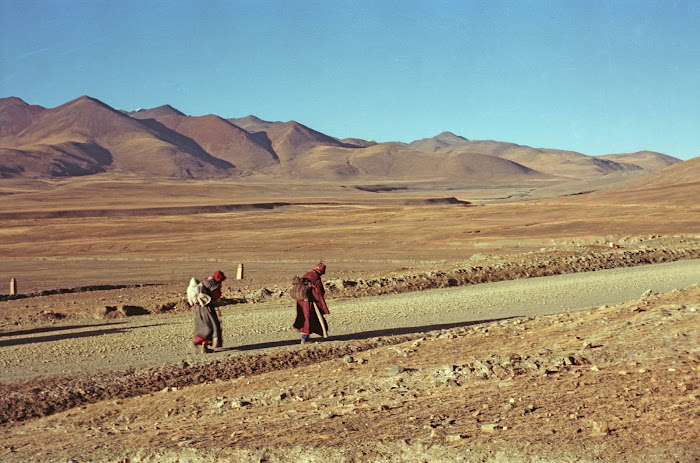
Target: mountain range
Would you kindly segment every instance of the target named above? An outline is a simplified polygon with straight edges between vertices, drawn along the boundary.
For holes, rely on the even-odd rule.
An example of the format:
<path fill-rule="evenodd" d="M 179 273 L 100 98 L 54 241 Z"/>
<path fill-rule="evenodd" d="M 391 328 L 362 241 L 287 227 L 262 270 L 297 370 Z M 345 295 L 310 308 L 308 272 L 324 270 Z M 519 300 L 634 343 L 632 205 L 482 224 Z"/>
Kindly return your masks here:
<path fill-rule="evenodd" d="M 443 132 L 434 137 L 408 142 L 378 143 L 357 138 L 337 139 L 294 121 L 265 121 L 254 116 L 227 119 L 216 115 L 189 116 L 168 105 L 133 111 L 117 110 L 94 98 L 83 96 L 55 108 L 30 105 L 18 97 L 0 98 L 0 178 L 55 178 L 110 173 L 186 179 L 201 179 L 252 176 L 268 178 L 373 181 L 399 180 L 408 181 L 453 180 L 496 185 L 528 180 L 563 178 L 587 180 L 618 172 L 653 172 L 679 162 L 677 158 L 650 151 L 591 156 L 571 151 L 538 148 L 490 140 L 470 140 L 449 132 Z"/>

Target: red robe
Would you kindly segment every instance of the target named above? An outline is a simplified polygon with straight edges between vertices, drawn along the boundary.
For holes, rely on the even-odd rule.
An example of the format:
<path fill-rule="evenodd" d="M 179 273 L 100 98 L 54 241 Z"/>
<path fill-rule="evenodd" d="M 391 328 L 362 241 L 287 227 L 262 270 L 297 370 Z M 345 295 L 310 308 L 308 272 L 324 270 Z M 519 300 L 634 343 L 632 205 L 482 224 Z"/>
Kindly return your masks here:
<path fill-rule="evenodd" d="M 297 315 L 293 326 L 301 333 L 306 335 L 313 333 L 327 338 L 328 326 L 324 316 L 330 313 L 324 297 L 325 291 L 320 275 L 315 269 L 306 273 L 303 277 L 309 279 L 312 284 L 312 296 L 309 301 L 297 301 L 296 310 Z"/>

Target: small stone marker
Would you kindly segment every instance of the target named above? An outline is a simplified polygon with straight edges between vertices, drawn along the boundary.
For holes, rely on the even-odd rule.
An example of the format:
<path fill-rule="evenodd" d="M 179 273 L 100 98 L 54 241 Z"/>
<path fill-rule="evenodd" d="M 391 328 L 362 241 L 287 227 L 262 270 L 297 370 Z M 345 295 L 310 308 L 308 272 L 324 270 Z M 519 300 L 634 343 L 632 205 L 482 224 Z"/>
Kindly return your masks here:
<path fill-rule="evenodd" d="M 16 295 L 17 293 L 17 283 L 15 278 L 12 278 L 10 282 L 10 295 Z"/>
<path fill-rule="evenodd" d="M 237 274 L 237 279 L 240 280 L 244 278 L 244 267 L 242 263 L 240 263 L 238 267 Z"/>

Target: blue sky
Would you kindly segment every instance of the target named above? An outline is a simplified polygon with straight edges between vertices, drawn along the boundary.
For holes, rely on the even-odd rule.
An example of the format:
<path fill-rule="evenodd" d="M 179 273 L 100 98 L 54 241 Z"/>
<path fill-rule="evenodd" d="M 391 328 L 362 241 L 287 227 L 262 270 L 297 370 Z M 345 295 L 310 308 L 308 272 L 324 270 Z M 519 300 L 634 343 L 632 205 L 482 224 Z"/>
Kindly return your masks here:
<path fill-rule="evenodd" d="M 407 142 L 449 131 L 470 139 L 493 139 L 532 146 L 574 150 L 590 155 L 651 150 L 686 159 L 700 155 L 700 0 L 469 1 L 295 0 L 196 1 L 156 0 L 0 0 L 0 97 L 16 96 L 31 104 L 52 108 L 86 94 L 119 109 L 132 110 L 169 104 L 189 115 L 215 114 L 227 118 L 255 115 L 268 121 L 297 121 L 331 136 Z"/>

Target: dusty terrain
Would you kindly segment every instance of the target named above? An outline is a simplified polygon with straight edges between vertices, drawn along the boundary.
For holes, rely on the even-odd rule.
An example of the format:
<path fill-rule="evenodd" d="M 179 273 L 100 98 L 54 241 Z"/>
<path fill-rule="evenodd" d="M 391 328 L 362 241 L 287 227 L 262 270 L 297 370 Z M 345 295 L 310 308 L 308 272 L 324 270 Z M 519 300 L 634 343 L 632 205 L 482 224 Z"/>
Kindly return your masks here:
<path fill-rule="evenodd" d="M 696 183 L 684 188 L 662 182 L 646 188 L 561 197 L 550 187 L 496 189 L 421 184 L 393 191 L 390 186 L 283 182 L 179 182 L 94 179 L 48 182 L 6 181 L 0 184 L 0 281 L 7 282 L 0 291 L 0 365 L 1 461 L 502 461 L 698 461 L 699 300 L 700 218 Z M 212 355 L 195 355 L 187 350 L 191 319 L 182 297 L 190 276 L 204 277 L 219 267 L 229 275 L 220 309 L 224 325 L 225 347 Z M 290 326 L 292 305 L 285 293 L 291 276 L 306 271 L 319 259 L 326 260 L 332 338 L 302 346 Z M 9 297 L 9 278 L 17 278 L 20 296 Z M 245 264 L 245 279 L 234 279 L 239 262 Z"/>
<path fill-rule="evenodd" d="M 336 337 L 301 347 L 288 326 L 290 312 L 268 302 L 232 315 L 222 306 L 224 326 L 234 335 L 230 347 L 209 355 L 185 354 L 171 335 L 187 336 L 189 314 L 164 314 L 117 324 L 94 320 L 3 333 L 1 357 L 8 371 L 36 374 L 38 364 L 51 364 L 40 377 L 5 380 L 2 385 L 3 461 L 329 461 L 697 461 L 698 419 L 699 320 L 700 288 L 696 285 L 659 294 L 651 290 L 621 305 L 586 306 L 598 298 L 615 299 L 609 294 L 596 294 L 602 280 L 613 284 L 622 292 L 647 287 L 683 286 L 700 278 L 700 260 L 684 261 L 648 266 L 445 289 L 335 301 L 330 321 Z M 158 349 L 178 363 L 151 362 Z M 123 369 L 143 358 L 152 365 Z M 102 370 L 89 361 L 102 358 Z M 56 374 L 58 368 L 68 368 L 70 374 Z M 639 273 L 624 281 L 629 272 Z"/>
<path fill-rule="evenodd" d="M 392 191 L 390 186 L 267 181 L 195 182 L 152 181 L 128 177 L 120 179 L 92 178 L 40 182 L 5 180 L 0 185 L 0 237 L 0 283 L 0 295 L 9 292 L 9 278 L 17 278 L 21 293 L 96 285 L 157 283 L 168 284 L 213 271 L 216 266 L 233 275 L 239 263 L 245 264 L 251 287 L 288 282 L 290 273 L 302 271 L 322 258 L 332 263 L 335 277 L 353 279 L 371 273 L 456 264 L 477 255 L 499 255 L 547 249 L 575 250 L 580 246 L 644 246 L 647 239 L 679 239 L 699 233 L 700 213 L 696 198 L 700 184 L 658 185 L 652 190 L 626 190 L 612 194 L 578 195 L 546 200 L 550 195 L 573 191 L 543 188 L 472 188 L 467 185 L 398 184 L 401 189 Z M 692 171 L 700 173 L 700 165 L 695 161 Z M 675 173 L 664 180 L 668 183 L 678 178 Z M 582 191 L 592 187 L 574 182 Z"/>

